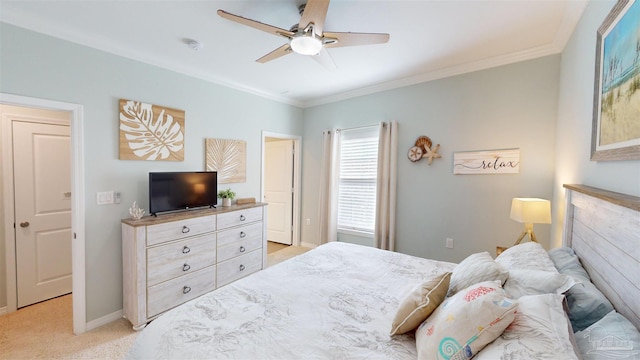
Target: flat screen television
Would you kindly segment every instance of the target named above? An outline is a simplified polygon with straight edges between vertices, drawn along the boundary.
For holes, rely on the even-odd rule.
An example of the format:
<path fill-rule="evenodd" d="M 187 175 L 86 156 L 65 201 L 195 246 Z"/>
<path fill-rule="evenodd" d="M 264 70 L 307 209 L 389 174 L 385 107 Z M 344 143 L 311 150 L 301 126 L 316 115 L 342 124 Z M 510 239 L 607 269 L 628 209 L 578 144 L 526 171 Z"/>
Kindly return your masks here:
<path fill-rule="evenodd" d="M 154 216 L 158 213 L 181 210 L 186 210 L 203 207 L 215 207 L 217 200 L 217 172 L 149 172 L 149 213 Z"/>

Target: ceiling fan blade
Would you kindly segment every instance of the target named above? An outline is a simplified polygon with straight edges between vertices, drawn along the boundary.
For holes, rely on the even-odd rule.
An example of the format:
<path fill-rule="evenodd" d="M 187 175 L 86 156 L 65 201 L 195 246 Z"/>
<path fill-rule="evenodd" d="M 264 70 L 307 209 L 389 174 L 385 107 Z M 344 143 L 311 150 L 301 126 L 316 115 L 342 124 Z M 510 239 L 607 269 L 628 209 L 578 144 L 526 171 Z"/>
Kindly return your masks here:
<path fill-rule="evenodd" d="M 337 67 L 335 63 L 327 50 L 323 49 L 316 55 L 311 56 L 312 58 L 320 64 L 326 69 L 332 71 L 337 69 Z"/>
<path fill-rule="evenodd" d="M 299 23 L 299 29 L 303 30 L 311 23 L 313 23 L 315 28 L 316 34 L 321 35 L 323 32 L 323 28 L 329 4 L 329 0 L 308 0 L 306 4 Z"/>
<path fill-rule="evenodd" d="M 224 18 L 253 28 L 275 35 L 290 38 L 295 34 L 288 30 L 280 28 L 236 15 L 227 12 L 223 10 L 217 10 L 218 15 Z"/>
<path fill-rule="evenodd" d="M 276 49 L 264 56 L 256 60 L 256 62 L 263 63 L 273 60 L 293 52 L 290 47 L 288 43 Z"/>
<path fill-rule="evenodd" d="M 324 47 L 327 48 L 341 47 L 362 45 L 377 44 L 389 42 L 390 35 L 381 33 L 363 33 L 341 32 L 324 32 L 323 37 L 331 39 L 337 39 L 337 42 L 326 42 L 326 38 Z"/>

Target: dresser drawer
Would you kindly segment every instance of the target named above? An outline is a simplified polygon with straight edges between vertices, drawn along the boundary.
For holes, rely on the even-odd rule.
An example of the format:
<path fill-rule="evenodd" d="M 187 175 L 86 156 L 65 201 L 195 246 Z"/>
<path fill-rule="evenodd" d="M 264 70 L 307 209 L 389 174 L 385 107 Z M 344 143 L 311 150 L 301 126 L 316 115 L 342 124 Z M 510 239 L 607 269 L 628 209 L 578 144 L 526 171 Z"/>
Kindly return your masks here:
<path fill-rule="evenodd" d="M 219 252 L 222 252 L 222 255 L 218 256 L 218 261 L 223 261 L 234 256 L 241 255 L 241 253 L 230 256 L 226 255 L 230 248 L 236 248 L 239 252 L 242 245 L 244 248 L 243 252 L 249 252 L 256 249 L 258 247 L 262 246 L 262 239 L 263 223 L 259 222 L 243 226 L 237 227 L 222 231 L 218 233 L 217 243 Z M 250 244 L 258 244 L 256 245 L 247 246 Z"/>
<path fill-rule="evenodd" d="M 217 268 L 218 266 L 218 287 L 225 285 L 252 273 L 262 269 L 263 254 L 262 249 L 258 249 L 238 257 L 236 257 L 226 261 L 218 263 Z"/>
<path fill-rule="evenodd" d="M 210 233 L 208 234 L 189 238 L 175 242 L 171 242 L 158 246 L 147 249 L 147 285 L 151 286 L 176 277 L 194 272 L 216 263 L 216 233 Z"/>
<path fill-rule="evenodd" d="M 263 211 L 262 207 L 257 207 L 218 214 L 218 229 L 223 229 L 231 227 L 250 223 L 262 220 Z"/>
<path fill-rule="evenodd" d="M 150 246 L 162 243 L 170 240 L 174 240 L 201 234 L 214 231 L 216 230 L 216 215 L 209 215 L 211 216 L 206 216 L 188 219 L 173 221 L 161 224 L 151 225 L 147 227 L 147 246 Z"/>
<path fill-rule="evenodd" d="M 216 266 L 211 266 L 204 269 L 149 287 L 147 291 L 147 317 L 150 318 L 183 303 L 215 289 L 216 275 Z"/>

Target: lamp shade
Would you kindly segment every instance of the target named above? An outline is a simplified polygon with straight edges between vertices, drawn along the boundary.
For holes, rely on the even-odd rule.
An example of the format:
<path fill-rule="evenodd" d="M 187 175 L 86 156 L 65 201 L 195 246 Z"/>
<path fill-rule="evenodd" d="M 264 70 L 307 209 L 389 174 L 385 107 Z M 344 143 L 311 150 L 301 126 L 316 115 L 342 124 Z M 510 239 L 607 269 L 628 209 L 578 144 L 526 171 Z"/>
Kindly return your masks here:
<path fill-rule="evenodd" d="M 513 198 L 512 202 L 510 218 L 521 223 L 528 223 L 532 224 L 536 223 L 551 224 L 551 218 L 550 201 L 548 200 L 536 198 Z"/>

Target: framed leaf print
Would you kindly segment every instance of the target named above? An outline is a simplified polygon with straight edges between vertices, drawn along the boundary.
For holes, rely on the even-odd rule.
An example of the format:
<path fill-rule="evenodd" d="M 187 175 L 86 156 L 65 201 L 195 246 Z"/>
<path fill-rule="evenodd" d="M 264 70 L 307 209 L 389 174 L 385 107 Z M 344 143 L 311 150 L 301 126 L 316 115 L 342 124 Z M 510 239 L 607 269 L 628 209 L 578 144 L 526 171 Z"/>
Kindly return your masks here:
<path fill-rule="evenodd" d="M 206 171 L 217 171 L 218 184 L 246 182 L 246 142 L 241 140 L 217 139 L 205 138 L 206 156 Z"/>
<path fill-rule="evenodd" d="M 119 99 L 120 115 L 119 160 L 145 160 L 184 161 L 184 151 L 185 111 L 131 100 Z"/>

